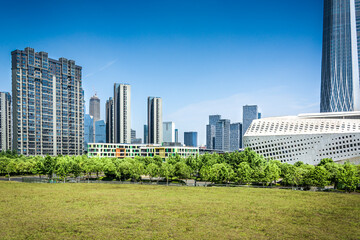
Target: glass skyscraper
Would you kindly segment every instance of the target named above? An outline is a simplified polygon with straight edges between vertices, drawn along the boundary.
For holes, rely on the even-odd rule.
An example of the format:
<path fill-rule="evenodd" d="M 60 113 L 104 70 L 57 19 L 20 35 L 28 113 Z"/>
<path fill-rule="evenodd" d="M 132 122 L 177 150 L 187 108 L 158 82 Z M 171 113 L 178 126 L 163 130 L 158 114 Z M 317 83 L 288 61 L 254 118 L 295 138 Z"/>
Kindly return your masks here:
<path fill-rule="evenodd" d="M 197 147 L 197 134 L 198 136 L 197 132 L 184 132 L 184 142 L 185 146 L 192 147 Z"/>
<path fill-rule="evenodd" d="M 335 112 L 360 110 L 359 93 L 359 70 L 360 16 L 360 0 L 324 0 L 323 35 L 322 64 L 321 85 L 321 97 L 320 112 Z"/>

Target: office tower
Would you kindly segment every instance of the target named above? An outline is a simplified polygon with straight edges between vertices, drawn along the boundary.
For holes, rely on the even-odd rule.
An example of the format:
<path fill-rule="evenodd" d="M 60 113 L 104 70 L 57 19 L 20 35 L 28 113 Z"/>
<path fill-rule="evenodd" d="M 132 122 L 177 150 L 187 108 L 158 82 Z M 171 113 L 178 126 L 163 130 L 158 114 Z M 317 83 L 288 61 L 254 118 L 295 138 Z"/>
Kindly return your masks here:
<path fill-rule="evenodd" d="M 4 92 L 0 92 L 0 151 L 12 150 L 12 133 L 11 102 L 11 97 L 10 93 Z"/>
<path fill-rule="evenodd" d="M 242 124 L 240 123 L 234 123 L 230 124 L 230 151 L 237 151 L 241 148 L 242 136 Z"/>
<path fill-rule="evenodd" d="M 163 142 L 176 142 L 175 139 L 175 123 L 173 122 L 163 122 Z"/>
<path fill-rule="evenodd" d="M 136 130 L 131 129 L 131 139 L 135 139 L 136 137 Z"/>
<path fill-rule="evenodd" d="M 148 125 L 144 125 L 144 144 L 147 144 L 148 142 Z"/>
<path fill-rule="evenodd" d="M 109 143 L 131 143 L 131 96 L 131 86 L 127 84 L 114 84 L 114 97 L 109 99 L 106 103 L 106 129 L 107 134 L 106 141 Z"/>
<path fill-rule="evenodd" d="M 242 133 L 242 139 L 245 134 L 248 128 L 252 122 L 253 120 L 258 119 L 259 116 L 258 107 L 257 105 L 246 105 L 244 106 L 243 107 L 243 116 Z M 241 145 L 242 146 L 243 146 L 242 142 Z"/>
<path fill-rule="evenodd" d="M 106 125 L 104 121 L 105 120 L 100 120 L 95 122 L 95 143 L 105 143 L 106 141 Z"/>
<path fill-rule="evenodd" d="M 94 143 L 94 131 L 93 127 L 94 127 L 93 121 L 93 117 L 88 114 L 85 114 L 84 117 L 84 148 L 86 152 L 88 144 L 89 143 Z"/>
<path fill-rule="evenodd" d="M 62 58 L 58 60 L 48 58 L 48 53 L 44 52 L 36 52 L 31 48 L 25 48 L 25 50 L 16 50 L 11 53 L 12 57 L 12 80 L 13 124 L 13 147 L 19 154 L 28 155 L 79 155 L 83 153 L 84 127 L 84 103 L 82 85 L 82 67 L 75 65 L 75 61 Z"/>
<path fill-rule="evenodd" d="M 162 99 L 158 97 L 148 97 L 148 143 L 153 144 L 162 144 L 163 140 L 162 139 L 163 135 L 162 122 Z"/>
<path fill-rule="evenodd" d="M 210 115 L 209 118 L 209 123 L 206 127 L 206 141 L 207 149 L 215 149 L 215 131 L 216 131 L 215 127 L 217 122 L 221 119 L 221 115 Z"/>
<path fill-rule="evenodd" d="M 219 150 L 226 151 L 230 151 L 230 120 L 226 119 L 221 119 L 216 123 L 215 128 L 215 145 L 214 149 Z"/>
<path fill-rule="evenodd" d="M 90 98 L 89 107 L 90 110 L 89 111 L 90 116 L 92 116 L 94 121 L 94 125 L 99 119 L 100 121 L 100 101 L 95 92 L 95 95 Z"/>
<path fill-rule="evenodd" d="M 197 134 L 198 136 L 197 132 L 184 132 L 184 142 L 185 146 L 192 147 L 197 147 Z"/>
<path fill-rule="evenodd" d="M 178 129 L 175 129 L 175 142 L 178 143 L 179 142 L 178 137 Z"/>
<path fill-rule="evenodd" d="M 323 29 L 322 61 L 321 84 L 321 95 L 320 112 L 332 112 L 355 111 L 360 110 L 359 70 L 360 34 L 360 0 L 324 0 L 324 6 Z"/>
<path fill-rule="evenodd" d="M 127 84 L 114 84 L 114 131 L 115 143 L 131 143 L 131 97 L 131 86 Z"/>
<path fill-rule="evenodd" d="M 261 119 L 261 113 L 259 111 L 258 115 L 258 119 Z"/>
<path fill-rule="evenodd" d="M 113 133 L 114 127 L 114 109 L 113 100 L 110 96 L 109 100 L 106 101 L 106 120 L 106 143 L 114 143 L 114 131 Z"/>

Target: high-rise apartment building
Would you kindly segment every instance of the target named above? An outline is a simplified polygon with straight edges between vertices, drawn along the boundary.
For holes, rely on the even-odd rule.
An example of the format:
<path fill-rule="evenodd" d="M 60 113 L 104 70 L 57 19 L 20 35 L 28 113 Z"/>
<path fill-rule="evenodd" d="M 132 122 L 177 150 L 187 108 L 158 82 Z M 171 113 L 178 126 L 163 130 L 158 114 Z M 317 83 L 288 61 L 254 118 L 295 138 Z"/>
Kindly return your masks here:
<path fill-rule="evenodd" d="M 175 139 L 175 123 L 173 122 L 163 122 L 163 142 L 176 142 Z"/>
<path fill-rule="evenodd" d="M 105 109 L 106 115 L 106 120 L 105 118 L 106 124 L 106 143 L 114 143 L 114 131 L 113 133 L 114 127 L 114 107 L 113 100 L 110 96 L 109 100 L 106 101 L 106 111 Z"/>
<path fill-rule="evenodd" d="M 12 126 L 11 97 L 10 93 L 4 92 L 0 92 L 0 151 L 12 150 Z"/>
<path fill-rule="evenodd" d="M 320 112 L 336 112 L 360 110 L 359 66 L 360 54 L 360 0 L 324 0 L 323 35 L 322 64 L 321 83 L 321 97 Z"/>
<path fill-rule="evenodd" d="M 214 149 L 219 150 L 226 151 L 230 151 L 230 120 L 226 119 L 221 119 L 216 123 L 215 130 L 215 145 Z"/>
<path fill-rule="evenodd" d="M 90 98 L 89 107 L 89 112 L 90 116 L 92 116 L 94 121 L 94 125 L 99 119 L 100 121 L 100 101 L 95 92 L 95 95 Z"/>
<path fill-rule="evenodd" d="M 131 143 L 131 86 L 128 84 L 114 84 L 114 97 L 109 99 L 106 104 L 106 116 L 107 142 L 112 143 Z"/>
<path fill-rule="evenodd" d="M 184 132 L 184 142 L 185 146 L 190 147 L 197 147 L 197 139 L 198 133 L 196 132 Z"/>
<path fill-rule="evenodd" d="M 215 143 L 216 127 L 216 123 L 221 119 L 221 115 L 210 115 L 209 118 L 209 123 L 206 127 L 206 141 L 207 149 L 215 149 Z"/>
<path fill-rule="evenodd" d="M 106 141 L 106 125 L 104 121 L 105 120 L 100 120 L 95 122 L 95 143 L 105 143 Z"/>
<path fill-rule="evenodd" d="M 144 134 L 144 144 L 147 144 L 148 142 L 148 125 L 144 125 L 144 130 L 143 128 Z"/>
<path fill-rule="evenodd" d="M 12 80 L 13 126 L 13 147 L 19 154 L 28 155 L 79 155 L 83 153 L 84 127 L 84 103 L 82 85 L 82 66 L 75 65 L 75 61 L 64 58 L 57 60 L 48 58 L 48 53 L 44 52 L 36 52 L 31 48 L 25 48 L 25 50 L 16 50 L 11 53 L 12 57 Z"/>
<path fill-rule="evenodd" d="M 148 97 L 148 143 L 153 144 L 162 144 L 163 140 L 163 136 L 162 109 L 162 99 L 158 97 Z"/>
<path fill-rule="evenodd" d="M 242 134 L 242 140 L 248 128 L 251 124 L 253 120 L 257 119 L 262 115 L 259 115 L 258 108 L 258 106 L 256 105 L 247 105 L 243 106 L 243 117 Z M 242 142 L 241 145 L 242 146 L 243 146 Z"/>
<path fill-rule="evenodd" d="M 230 124 L 230 151 L 237 151 L 241 148 L 242 136 L 242 124 L 240 123 L 234 123 Z"/>

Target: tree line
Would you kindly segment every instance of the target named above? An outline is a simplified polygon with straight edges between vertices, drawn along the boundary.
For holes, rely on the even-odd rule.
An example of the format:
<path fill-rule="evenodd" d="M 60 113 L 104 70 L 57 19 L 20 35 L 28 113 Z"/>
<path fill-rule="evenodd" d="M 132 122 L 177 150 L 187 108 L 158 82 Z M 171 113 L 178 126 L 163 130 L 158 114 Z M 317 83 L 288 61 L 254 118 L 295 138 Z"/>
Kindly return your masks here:
<path fill-rule="evenodd" d="M 316 166 L 298 162 L 293 165 L 275 160 L 268 160 L 248 148 L 241 152 L 226 153 L 221 155 L 217 154 L 206 154 L 195 157 L 191 156 L 184 158 L 177 155 L 163 160 L 158 156 L 153 157 L 117 158 L 101 158 L 95 157 L 89 158 L 85 155 L 81 156 L 27 156 L 19 156 L 9 151 L 0 153 L 0 175 L 6 175 L 10 180 L 11 176 L 32 174 L 41 176 L 46 175 L 49 179 L 53 178 L 54 174 L 65 182 L 68 177 L 84 177 L 88 179 L 103 174 L 109 179 L 114 179 L 122 181 L 143 181 L 142 176 L 146 175 L 152 180 L 161 178 L 168 182 L 176 179 L 183 180 L 193 179 L 197 181 L 204 181 L 214 183 L 255 184 L 267 185 L 280 184 L 284 186 L 311 187 L 323 187 L 331 185 L 338 189 L 343 189 L 347 191 L 354 191 L 359 188 L 360 180 L 360 165 L 354 165 L 349 163 L 341 164 L 336 163 L 331 159 L 325 158 Z"/>

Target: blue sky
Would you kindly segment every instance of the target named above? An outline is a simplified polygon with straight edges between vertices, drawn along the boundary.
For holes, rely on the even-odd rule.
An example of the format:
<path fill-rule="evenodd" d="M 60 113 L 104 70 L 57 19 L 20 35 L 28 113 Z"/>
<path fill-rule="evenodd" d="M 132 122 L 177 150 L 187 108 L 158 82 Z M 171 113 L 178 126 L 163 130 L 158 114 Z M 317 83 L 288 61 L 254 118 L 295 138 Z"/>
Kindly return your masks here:
<path fill-rule="evenodd" d="M 319 111 L 320 93 L 322 25 L 323 0 L 281 0 L 271 1 L 265 0 L 251 1 L 245 0 L 229 1 L 225 0 L 181 1 L 170 0 L 162 1 L 42 1 L 3 1 L 0 10 L 0 91 L 11 91 L 10 51 L 30 46 L 37 51 L 47 51 L 51 58 L 67 57 L 83 67 L 83 87 L 85 91 L 86 106 L 88 110 L 88 100 L 96 91 L 101 100 L 101 115 L 104 119 L 105 102 L 112 94 L 114 82 L 132 84 L 132 128 L 137 130 L 137 136 L 142 138 L 143 131 L 142 127 L 146 122 L 147 96 L 158 96 L 163 98 L 163 121 L 174 121 L 180 132 L 179 136 L 182 141 L 184 131 L 199 131 L 199 144 L 205 144 L 205 128 L 210 114 L 220 114 L 234 122 L 242 122 L 242 106 L 246 104 L 258 104 L 264 117 L 296 114 Z"/>

